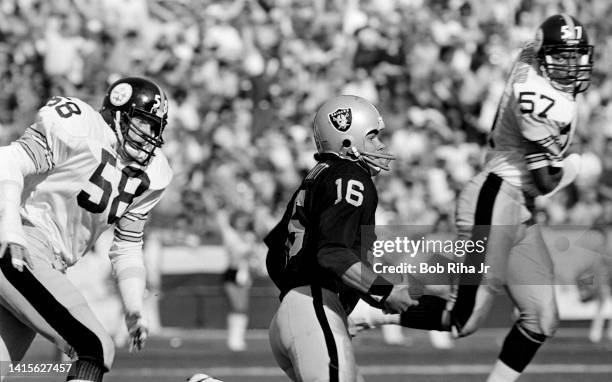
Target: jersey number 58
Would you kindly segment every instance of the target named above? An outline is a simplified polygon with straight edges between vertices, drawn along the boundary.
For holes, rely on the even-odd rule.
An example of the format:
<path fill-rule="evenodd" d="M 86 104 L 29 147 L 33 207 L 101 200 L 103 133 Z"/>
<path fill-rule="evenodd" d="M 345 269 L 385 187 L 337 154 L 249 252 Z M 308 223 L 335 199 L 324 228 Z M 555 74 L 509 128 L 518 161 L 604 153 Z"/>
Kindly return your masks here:
<path fill-rule="evenodd" d="M 121 170 L 116 167 L 116 157 L 102 148 L 101 162 L 89 179 L 89 182 L 101 190 L 101 196 L 94 199 L 92 193 L 99 194 L 100 192 L 94 188 L 90 188 L 91 193 L 81 190 L 77 197 L 78 204 L 87 211 L 98 214 L 104 212 L 107 207 L 114 189 L 118 192 L 117 196 L 113 198 L 107 221 L 111 225 L 120 218 L 132 202 L 134 198 L 139 196 L 149 188 L 150 181 L 146 173 L 142 170 L 130 167 L 126 167 Z M 116 184 L 117 177 L 119 180 L 118 184 Z"/>

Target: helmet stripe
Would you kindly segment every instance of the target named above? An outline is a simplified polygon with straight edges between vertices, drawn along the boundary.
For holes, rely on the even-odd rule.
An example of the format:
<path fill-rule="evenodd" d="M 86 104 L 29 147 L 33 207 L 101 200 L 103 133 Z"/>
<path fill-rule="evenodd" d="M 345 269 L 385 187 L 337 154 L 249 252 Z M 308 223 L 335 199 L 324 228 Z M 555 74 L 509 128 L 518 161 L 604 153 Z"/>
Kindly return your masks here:
<path fill-rule="evenodd" d="M 164 111 L 166 103 L 167 102 L 165 93 L 161 87 L 155 82 L 153 82 L 156 86 L 160 95 L 160 105 L 156 112 L 157 116 L 163 118 L 164 114 Z"/>
<path fill-rule="evenodd" d="M 566 13 L 562 13 L 561 15 L 563 18 L 566 25 L 568 26 L 571 37 L 572 40 L 577 38 L 575 25 L 573 21 L 573 18 Z"/>

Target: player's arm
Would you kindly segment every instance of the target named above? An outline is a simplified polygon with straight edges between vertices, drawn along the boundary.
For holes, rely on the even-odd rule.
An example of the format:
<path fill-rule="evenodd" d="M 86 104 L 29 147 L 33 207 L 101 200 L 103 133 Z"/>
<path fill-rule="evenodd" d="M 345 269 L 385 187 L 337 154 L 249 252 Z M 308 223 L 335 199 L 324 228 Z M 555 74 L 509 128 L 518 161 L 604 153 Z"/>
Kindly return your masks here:
<path fill-rule="evenodd" d="M 26 243 L 22 228 L 19 211 L 21 200 L 21 196 L 25 177 L 36 172 L 34 163 L 19 144 L 13 143 L 11 145 L 0 147 L 0 185 L 0 242 L 5 243 L 9 242 L 19 244 L 25 247 Z"/>
<path fill-rule="evenodd" d="M 143 319 L 143 304 L 146 281 L 142 247 L 143 243 L 144 229 L 146 222 L 146 215 L 128 212 L 121 217 L 115 225 L 113 242 L 109 252 L 113 273 L 118 287 L 121 300 L 124 308 L 126 323 L 131 338 L 130 349 L 140 350 L 143 346 L 148 334 L 147 326 Z"/>
<path fill-rule="evenodd" d="M 356 290 L 369 303 L 378 307 L 391 303 L 390 311 L 402 311 L 415 304 L 408 294 L 407 286 L 394 286 L 384 278 L 376 275 L 368 264 L 360 259 L 353 251 L 354 243 L 359 240 L 358 236 L 363 221 L 362 217 L 371 215 L 376 209 L 376 193 L 371 181 L 365 176 L 345 176 L 335 178 L 330 182 L 325 182 L 322 191 L 323 198 L 320 202 L 328 207 L 321 214 L 319 225 L 319 239 L 317 257 L 318 263 L 324 268 L 331 270 L 346 285 Z"/>
<path fill-rule="evenodd" d="M 109 257 L 111 261 L 114 276 L 118 286 L 122 302 L 126 313 L 138 313 L 142 312 L 144 292 L 145 288 L 145 270 L 143 258 L 143 242 L 144 230 L 146 223 L 146 216 L 127 212 L 121 217 L 115 225 L 113 242 L 109 252 Z"/>
<path fill-rule="evenodd" d="M 25 178 L 30 175 L 43 174 L 52 170 L 59 155 L 55 153 L 52 147 L 57 147 L 56 140 L 53 133 L 53 129 L 49 127 L 40 112 L 37 122 L 30 126 L 19 139 L 7 146 L 0 147 L 0 241 L 3 245 L 0 251 L 1 258 L 8 247 L 10 250 L 12 263 L 18 270 L 22 270 L 24 261 L 32 266 L 29 256 L 26 250 L 26 241 L 22 226 L 19 212 L 24 182 Z"/>
<path fill-rule="evenodd" d="M 575 178 L 580 166 L 580 158 L 578 154 L 573 154 L 564 159 L 562 155 L 562 147 L 557 134 L 567 128 L 567 124 L 553 119 L 543 111 L 536 113 L 533 104 L 526 103 L 520 106 L 531 105 L 526 109 L 521 109 L 520 121 L 522 134 L 535 149 L 525 156 L 526 165 L 533 177 L 535 185 L 543 195 L 554 193 L 570 184 Z M 555 102 L 549 97 L 541 96 L 538 101 Z M 553 105 L 549 103 L 542 105 L 536 105 L 539 109 L 548 105 Z"/>
<path fill-rule="evenodd" d="M 562 146 L 559 140 L 559 132 L 568 128 L 567 123 L 556 119 L 550 115 L 551 111 L 546 108 L 555 104 L 551 97 L 541 95 L 540 98 L 534 96 L 533 101 L 528 102 L 524 100 L 523 103 L 519 103 L 519 119 L 522 136 L 539 148 L 537 152 L 546 153 L 551 156 L 556 157 L 560 155 L 562 150 Z M 535 92 L 519 92 L 520 96 L 525 93 L 534 94 L 540 94 Z M 568 119 L 569 117 L 565 116 L 561 116 L 554 114 L 560 119 Z"/>
<path fill-rule="evenodd" d="M 320 266 L 330 270 L 349 286 L 366 294 L 375 279 L 369 273 L 361 271 L 361 260 L 353 251 L 353 246 L 358 239 L 363 217 L 376 209 L 375 192 L 371 185 L 371 181 L 358 175 L 340 175 L 321 183 L 321 187 L 315 191 L 315 199 L 325 207 L 320 216 L 318 231 L 319 240 L 318 245 L 317 259 Z M 353 193 L 351 197 L 347 196 L 349 192 Z"/>
<path fill-rule="evenodd" d="M 572 183 L 575 179 L 580 169 L 580 164 L 581 160 L 580 155 L 574 153 L 562 159 L 552 159 L 547 153 L 535 153 L 526 155 L 527 167 L 532 175 L 535 184 L 542 195 L 551 195 Z"/>
<path fill-rule="evenodd" d="M 162 196 L 164 190 L 154 190 L 147 193 L 115 223 L 113 242 L 109 251 L 113 274 L 118 286 L 120 296 L 124 309 L 126 321 L 131 339 L 130 350 L 134 349 L 139 350 L 143 347 L 148 334 L 147 325 L 143 318 L 143 303 L 146 284 L 146 273 L 143 256 L 143 238 L 148 212 L 158 203 Z"/>

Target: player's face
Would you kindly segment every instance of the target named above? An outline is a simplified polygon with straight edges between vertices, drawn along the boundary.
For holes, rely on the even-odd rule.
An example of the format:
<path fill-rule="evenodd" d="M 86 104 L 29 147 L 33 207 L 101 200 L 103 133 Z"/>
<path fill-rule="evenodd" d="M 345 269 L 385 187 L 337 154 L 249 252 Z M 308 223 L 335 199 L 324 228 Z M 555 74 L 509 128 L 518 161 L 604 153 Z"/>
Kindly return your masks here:
<path fill-rule="evenodd" d="M 590 79 L 590 70 L 584 69 L 589 65 L 590 57 L 588 50 L 578 49 L 574 51 L 561 52 L 547 56 L 547 62 L 549 66 L 548 75 L 551 81 L 561 85 L 562 89 L 566 89 L 573 92 L 576 83 L 588 83 Z"/>
<path fill-rule="evenodd" d="M 366 152 L 381 154 L 388 154 L 386 146 L 380 139 L 378 130 L 374 130 L 366 135 L 365 140 L 365 146 Z M 389 166 L 391 159 L 376 158 L 375 161 L 381 168 L 385 169 L 389 169 Z M 377 174 L 381 169 L 376 170 L 375 168 Z"/>
<path fill-rule="evenodd" d="M 136 130 L 137 128 L 142 133 L 148 135 L 153 135 L 152 122 L 137 116 L 136 116 L 131 118 L 131 124 L 136 128 L 127 129 L 126 133 L 129 139 L 130 144 L 125 145 L 125 149 L 128 155 L 135 160 L 142 161 L 146 159 L 148 154 L 146 154 L 154 149 L 154 144 L 147 141 L 145 137 Z"/>
<path fill-rule="evenodd" d="M 576 54 L 568 52 L 564 52 L 550 56 L 551 64 L 569 68 L 575 68 L 578 63 L 579 65 L 579 58 Z M 567 69 L 569 70 L 561 69 L 555 70 L 550 70 L 550 76 L 557 82 L 563 85 L 568 85 L 572 84 L 577 73 L 575 69 Z"/>

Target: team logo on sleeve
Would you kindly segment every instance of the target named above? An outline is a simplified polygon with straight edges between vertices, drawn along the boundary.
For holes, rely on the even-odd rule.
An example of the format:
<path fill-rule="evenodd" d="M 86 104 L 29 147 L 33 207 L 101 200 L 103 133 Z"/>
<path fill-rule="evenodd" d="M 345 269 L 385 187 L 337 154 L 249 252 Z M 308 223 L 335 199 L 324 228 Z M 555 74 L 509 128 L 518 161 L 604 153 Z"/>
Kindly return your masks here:
<path fill-rule="evenodd" d="M 352 121 L 352 112 L 350 108 L 344 109 L 338 109 L 332 113 L 328 114 L 328 117 L 332 125 L 338 130 L 342 132 L 346 131 L 351 127 Z"/>
<path fill-rule="evenodd" d="M 117 106 L 121 106 L 125 104 L 131 98 L 133 91 L 132 86 L 127 83 L 121 83 L 114 87 L 111 91 L 109 98 L 112 105 Z"/>

